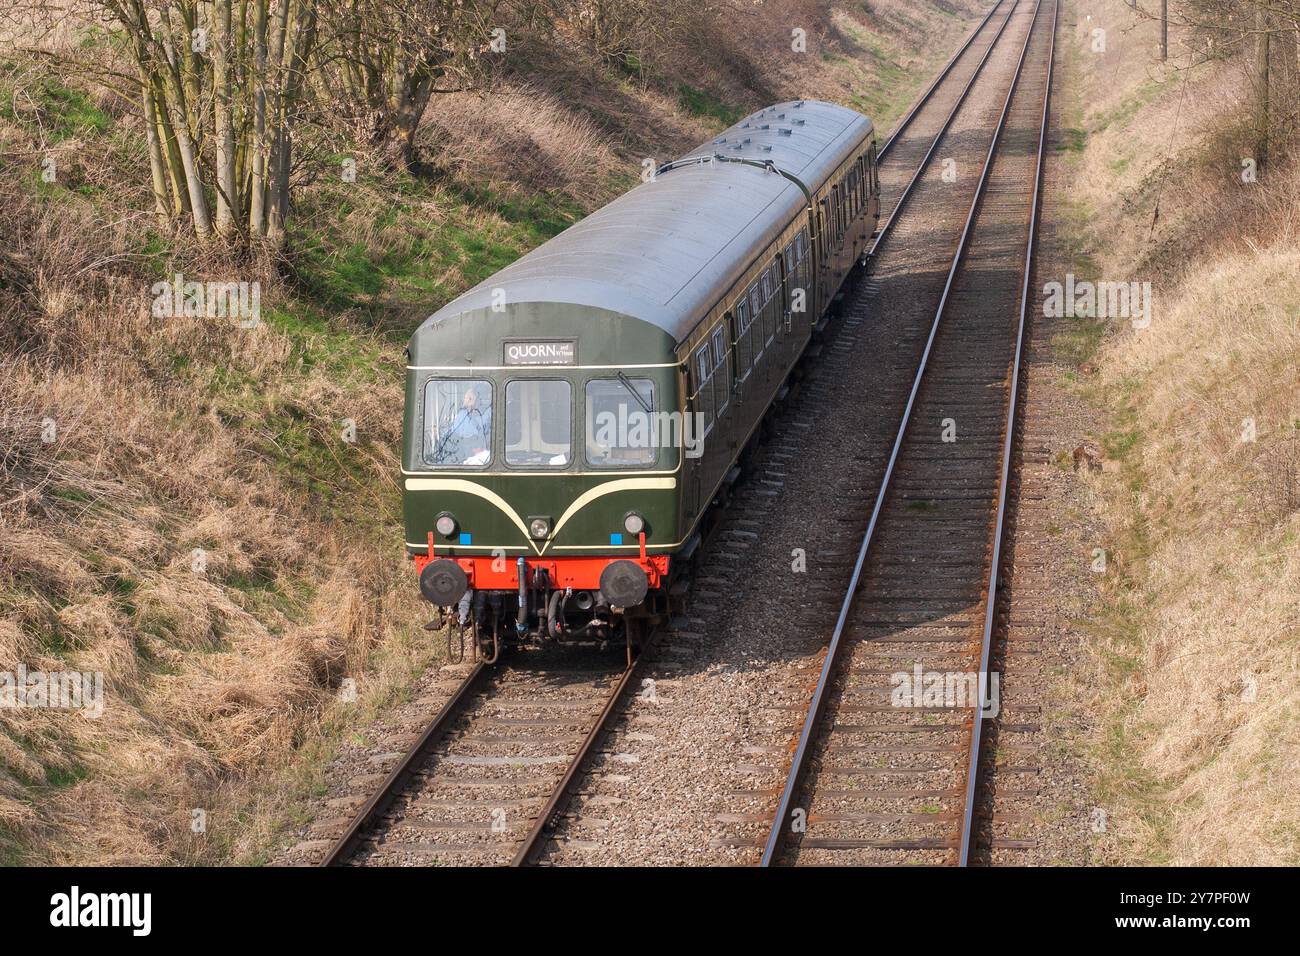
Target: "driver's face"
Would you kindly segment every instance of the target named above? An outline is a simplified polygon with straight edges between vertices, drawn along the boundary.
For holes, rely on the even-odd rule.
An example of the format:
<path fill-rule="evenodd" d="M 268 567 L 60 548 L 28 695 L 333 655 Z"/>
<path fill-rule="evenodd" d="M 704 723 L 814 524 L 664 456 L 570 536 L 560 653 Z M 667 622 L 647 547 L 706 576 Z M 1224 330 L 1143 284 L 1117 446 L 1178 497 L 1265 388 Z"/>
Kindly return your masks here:
<path fill-rule="evenodd" d="M 471 389 L 465 392 L 463 399 L 463 408 L 467 410 L 472 410 L 476 405 L 476 393 Z"/>

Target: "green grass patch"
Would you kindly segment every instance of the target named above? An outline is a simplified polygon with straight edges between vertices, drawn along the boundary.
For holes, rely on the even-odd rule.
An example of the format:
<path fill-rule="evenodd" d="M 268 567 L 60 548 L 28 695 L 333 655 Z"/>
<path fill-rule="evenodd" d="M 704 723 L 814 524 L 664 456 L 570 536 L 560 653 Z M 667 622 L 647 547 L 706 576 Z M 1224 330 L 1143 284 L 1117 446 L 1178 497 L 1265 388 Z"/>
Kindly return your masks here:
<path fill-rule="evenodd" d="M 1117 124 L 1128 125 L 1143 107 L 1150 102 L 1176 78 L 1176 74 L 1164 79 L 1148 79 L 1127 95 L 1115 106 L 1092 117 L 1087 123 L 1088 132 L 1099 132 Z"/>
<path fill-rule="evenodd" d="M 51 75 L 24 76 L 22 80 L 22 97 L 15 97 L 16 70 L 7 62 L 4 69 L 0 69 L 0 118 L 17 124 L 30 134 L 54 145 L 71 138 L 106 133 L 112 124 L 111 117 L 96 106 L 88 94 L 79 89 L 65 85 Z"/>
<path fill-rule="evenodd" d="M 1077 368 L 1083 366 L 1093 359 L 1104 341 L 1107 326 L 1104 320 L 1080 318 L 1072 321 L 1065 331 L 1059 332 L 1052 336 L 1051 345 L 1054 358 L 1063 364 Z"/>
<path fill-rule="evenodd" d="M 295 221 L 325 223 L 312 231 L 293 226 L 294 269 L 304 303 L 323 314 L 354 313 L 373 328 L 403 340 L 412 331 L 411 314 L 424 317 L 472 285 L 481 282 L 581 218 L 585 211 L 571 198 L 552 193 L 510 194 L 485 186 L 436 186 L 409 176 L 393 176 L 391 181 L 358 183 L 355 194 L 342 184 L 314 194 Z M 359 239 L 351 219 L 365 219 L 363 204 L 373 204 L 378 210 Z"/>
<path fill-rule="evenodd" d="M 1122 461 L 1127 458 L 1139 444 L 1141 436 L 1140 430 L 1136 426 L 1112 431 L 1102 437 L 1102 443 L 1108 457 Z"/>
<path fill-rule="evenodd" d="M 1078 127 L 1068 127 L 1060 130 L 1060 140 L 1056 147 L 1059 152 L 1076 153 L 1082 153 L 1087 143 L 1088 135 L 1086 131 Z"/>
<path fill-rule="evenodd" d="M 708 91 L 696 88 L 682 82 L 678 87 L 678 102 L 682 109 L 692 116 L 713 120 L 720 130 L 735 124 L 748 113 L 743 107 L 726 103 Z"/>

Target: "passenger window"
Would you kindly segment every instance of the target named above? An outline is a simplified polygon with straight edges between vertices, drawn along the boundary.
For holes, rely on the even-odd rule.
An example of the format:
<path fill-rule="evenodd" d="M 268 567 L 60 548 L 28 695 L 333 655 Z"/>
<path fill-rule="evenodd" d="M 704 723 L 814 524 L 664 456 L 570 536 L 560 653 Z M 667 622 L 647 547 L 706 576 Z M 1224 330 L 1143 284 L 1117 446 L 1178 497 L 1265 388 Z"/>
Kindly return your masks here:
<path fill-rule="evenodd" d="M 571 385 L 562 380 L 515 380 L 506 384 L 506 463 L 514 466 L 563 467 L 569 464 L 571 448 Z"/>
<path fill-rule="evenodd" d="M 706 430 L 713 420 L 713 395 L 710 381 L 713 370 L 713 365 L 710 347 L 707 343 L 696 352 L 696 383 L 697 411 L 703 415 Z"/>
<path fill-rule="evenodd" d="M 772 293 L 770 270 L 765 270 L 762 275 L 761 279 L 762 299 L 765 304 L 770 300 Z"/>
<path fill-rule="evenodd" d="M 722 411 L 729 402 L 730 386 L 730 371 L 727 352 L 726 339 L 726 329 L 721 326 L 713 332 L 713 343 L 715 362 L 713 377 L 713 382 L 716 413 L 720 416 Z"/>
<path fill-rule="evenodd" d="M 589 464 L 599 466 L 644 465 L 654 464 L 656 457 L 656 430 L 654 387 L 652 380 L 622 378 L 590 380 L 586 386 L 587 418 L 586 459 Z"/>
<path fill-rule="evenodd" d="M 423 454 L 424 464 L 432 466 L 468 466 L 481 467 L 489 464 L 492 456 L 492 386 L 487 380 L 469 380 L 432 379 L 425 387 L 425 430 Z"/>
<path fill-rule="evenodd" d="M 749 297 L 750 307 L 753 315 L 757 316 L 761 308 L 758 283 L 751 286 L 748 293 Z"/>
<path fill-rule="evenodd" d="M 743 298 L 737 303 L 736 312 L 738 330 L 742 332 L 748 328 L 749 320 L 749 315 L 747 301 Z"/>
<path fill-rule="evenodd" d="M 787 244 L 784 250 L 784 265 L 785 275 L 788 277 L 793 275 L 795 266 L 794 239 Z"/>
<path fill-rule="evenodd" d="M 737 380 L 742 381 L 747 377 L 752 361 L 751 336 L 748 331 L 758 319 L 757 313 L 750 313 L 743 325 L 737 321 L 734 346 L 735 352 L 735 363 Z"/>
<path fill-rule="evenodd" d="M 763 307 L 763 339 L 764 347 L 770 344 L 776 336 L 776 313 L 781 309 L 781 300 L 776 297 L 776 283 L 775 269 L 770 269 L 763 273 L 763 285 L 767 295 L 767 301 Z"/>

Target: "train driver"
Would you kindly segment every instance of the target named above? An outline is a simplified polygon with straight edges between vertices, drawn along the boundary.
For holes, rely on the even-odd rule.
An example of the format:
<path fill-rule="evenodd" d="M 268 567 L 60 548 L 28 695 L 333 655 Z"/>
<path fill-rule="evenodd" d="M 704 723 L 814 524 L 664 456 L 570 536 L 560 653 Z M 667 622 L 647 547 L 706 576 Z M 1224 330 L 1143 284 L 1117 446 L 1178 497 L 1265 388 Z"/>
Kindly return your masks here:
<path fill-rule="evenodd" d="M 456 463 L 473 466 L 486 464 L 490 458 L 491 430 L 491 412 L 490 403 L 481 409 L 476 388 L 472 385 L 464 391 L 460 408 L 444 424 L 435 454 L 436 464 L 451 464 Z"/>

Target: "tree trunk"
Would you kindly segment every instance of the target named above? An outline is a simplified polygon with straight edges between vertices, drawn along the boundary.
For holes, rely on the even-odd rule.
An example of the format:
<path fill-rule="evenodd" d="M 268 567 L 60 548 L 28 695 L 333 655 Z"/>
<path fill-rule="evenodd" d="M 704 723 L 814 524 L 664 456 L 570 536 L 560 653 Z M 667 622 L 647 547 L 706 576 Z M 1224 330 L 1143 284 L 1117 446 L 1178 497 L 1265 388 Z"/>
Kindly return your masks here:
<path fill-rule="evenodd" d="M 219 235 L 228 237 L 235 232 L 240 213 L 236 162 L 237 158 L 230 83 L 231 27 L 231 0 L 214 0 L 211 10 L 214 113 L 214 126 L 216 141 L 216 230 Z"/>
<path fill-rule="evenodd" d="M 164 162 L 155 105 L 150 81 L 146 72 L 141 69 L 141 99 L 145 120 L 145 129 L 150 163 L 151 183 L 154 200 L 155 212 L 161 226 L 165 228 L 168 224 L 171 213 L 168 190 L 167 175 Z"/>
<path fill-rule="evenodd" d="M 253 140 L 251 150 L 251 174 L 249 192 L 249 226 L 251 235 L 260 238 L 266 235 L 266 176 L 268 164 L 268 147 L 266 133 L 267 94 L 266 90 L 268 57 L 267 34 L 267 0 L 255 0 L 256 4 L 254 33 L 255 55 Z"/>
<path fill-rule="evenodd" d="M 282 90 L 275 115 L 276 126 L 274 159 L 270 184 L 267 237 L 279 246 L 285 241 L 285 225 L 288 213 L 290 182 L 292 166 L 292 126 L 297 113 L 299 96 L 303 90 L 308 58 L 315 43 L 316 29 L 316 9 L 314 3 L 300 1 L 295 6 L 295 16 L 285 23 L 286 42 L 281 57 Z M 290 0 L 282 0 L 287 6 Z"/>
<path fill-rule="evenodd" d="M 177 218 L 189 213 L 189 200 L 184 184 L 185 180 L 183 166 L 181 162 L 180 153 L 167 111 L 165 96 L 162 89 L 162 80 L 155 75 L 151 80 L 151 92 L 159 139 L 165 157 L 169 188 L 171 193 L 173 217 Z"/>
<path fill-rule="evenodd" d="M 199 239 L 206 239 L 212 234 L 212 223 L 203 184 L 197 148 L 190 133 L 182 73 L 183 66 L 170 41 L 165 40 L 165 48 L 169 62 L 167 75 L 162 79 L 168 116 L 179 154 L 195 232 Z"/>
<path fill-rule="evenodd" d="M 414 166 L 416 137 L 434 86 L 433 78 L 425 69 L 417 68 L 417 72 L 405 77 L 391 112 L 391 121 L 387 126 L 382 156 L 385 164 L 393 168 L 409 170 Z"/>

